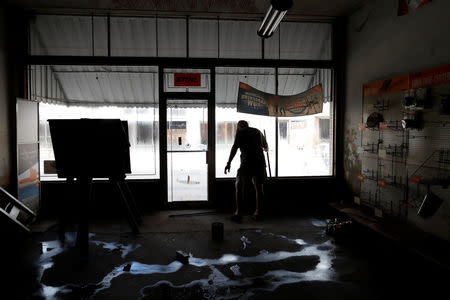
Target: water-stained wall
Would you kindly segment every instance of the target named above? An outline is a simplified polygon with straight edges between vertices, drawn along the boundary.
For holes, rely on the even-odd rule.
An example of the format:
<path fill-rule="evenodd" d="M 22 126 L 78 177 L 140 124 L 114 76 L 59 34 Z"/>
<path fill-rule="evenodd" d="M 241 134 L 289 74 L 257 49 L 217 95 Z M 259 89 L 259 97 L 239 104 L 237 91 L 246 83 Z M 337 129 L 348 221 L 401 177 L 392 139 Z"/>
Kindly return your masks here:
<path fill-rule="evenodd" d="M 348 18 L 347 31 L 346 75 L 345 86 L 344 118 L 344 174 L 348 185 L 354 195 L 361 196 L 361 184 L 358 180 L 358 175 L 362 170 L 362 155 L 358 148 L 363 145 L 362 132 L 358 130 L 359 123 L 364 122 L 363 115 L 362 87 L 364 83 L 385 79 L 429 69 L 450 63 L 450 40 L 447 35 L 450 30 L 450 20 L 447 15 L 450 10 L 450 1 L 437 0 L 404 16 L 397 16 L 398 1 L 384 0 L 366 0 L 362 7 Z M 445 226 L 440 226 L 444 223 L 419 219 L 415 211 L 411 210 L 407 217 L 408 222 L 412 223 L 424 230 L 444 239 L 450 239 L 450 216 L 448 199 L 444 199 L 442 208 L 446 211 L 444 215 L 440 215 L 440 219 L 446 219 Z M 401 192 L 398 197 L 404 197 Z"/>

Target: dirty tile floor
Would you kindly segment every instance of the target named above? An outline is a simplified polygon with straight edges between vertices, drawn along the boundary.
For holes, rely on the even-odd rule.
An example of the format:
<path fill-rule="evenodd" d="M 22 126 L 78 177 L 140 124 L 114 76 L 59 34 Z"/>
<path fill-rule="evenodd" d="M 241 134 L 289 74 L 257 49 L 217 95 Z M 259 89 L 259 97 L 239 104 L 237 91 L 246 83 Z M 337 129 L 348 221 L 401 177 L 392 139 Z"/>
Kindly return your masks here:
<path fill-rule="evenodd" d="M 11 299 L 343 299 L 434 298 L 433 294 L 446 291 L 446 283 L 450 277 L 446 271 L 440 270 L 356 224 L 338 236 L 327 235 L 325 231 L 327 219 L 333 216 L 325 214 L 304 216 L 268 217 L 258 222 L 245 217 L 241 223 L 230 222 L 227 214 L 207 212 L 203 215 L 178 215 L 197 211 L 162 211 L 146 215 L 139 235 L 133 235 L 124 220 L 93 220 L 90 227 L 90 256 L 88 265 L 80 264 L 79 252 L 75 245 L 75 232 L 67 231 L 65 246 L 58 241 L 54 222 L 44 221 L 34 225 L 32 236 L 25 241 L 21 251 L 16 252 L 19 261 L 10 277 L 9 289 L 12 293 Z M 224 241 L 213 241 L 211 237 L 211 222 L 224 222 Z M 186 265 L 175 259 L 178 249 L 190 255 Z"/>

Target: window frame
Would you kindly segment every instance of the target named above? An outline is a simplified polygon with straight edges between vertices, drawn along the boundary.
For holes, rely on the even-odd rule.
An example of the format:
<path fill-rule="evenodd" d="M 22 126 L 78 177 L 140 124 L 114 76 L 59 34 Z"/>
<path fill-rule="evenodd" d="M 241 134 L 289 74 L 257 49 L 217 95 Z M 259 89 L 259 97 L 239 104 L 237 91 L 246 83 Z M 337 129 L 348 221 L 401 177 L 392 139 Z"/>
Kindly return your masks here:
<path fill-rule="evenodd" d="M 330 145 L 332 148 L 330 165 L 331 165 L 331 175 L 312 175 L 306 176 L 302 175 L 290 176 L 279 176 L 279 149 L 279 124 L 281 124 L 283 120 L 275 116 L 275 124 L 274 122 L 275 130 L 275 162 L 271 161 L 272 177 L 278 179 L 291 178 L 327 178 L 336 176 L 336 119 L 336 103 L 334 95 L 334 80 L 335 72 L 333 68 L 316 68 L 318 69 L 322 69 L 331 71 L 329 84 L 330 92 L 330 100 L 326 103 L 330 102 L 332 106 L 332 110 L 330 113 L 330 124 L 332 124 L 332 139 L 329 140 Z M 278 94 L 279 82 L 280 75 L 279 72 L 280 67 L 274 67 L 275 87 L 276 94 Z M 225 180 L 230 178 L 228 177 L 222 177 L 216 176 L 216 179 Z M 236 154 L 235 159 L 239 159 Z M 237 66 L 240 67 L 249 67 L 247 66 Z M 220 68 L 224 66 L 216 66 Z M 236 67 L 234 66 L 226 66 L 229 67 Z M 326 118 L 321 116 L 320 118 Z M 295 67 L 291 69 L 298 68 Z M 214 106 L 217 108 L 217 105 Z M 217 141 L 216 144 L 217 147 Z"/>
<path fill-rule="evenodd" d="M 337 148 L 336 140 L 340 131 L 340 123 L 336 119 L 339 107 L 336 100 L 336 85 L 337 77 L 342 75 L 337 71 L 341 70 L 336 57 L 335 40 L 336 22 L 327 22 L 332 24 L 332 40 L 331 49 L 332 55 L 331 59 L 325 60 L 270 59 L 264 59 L 264 45 L 261 50 L 262 52 L 261 59 L 208 58 L 189 57 L 189 53 L 184 57 L 114 57 L 110 55 L 110 41 L 108 36 L 108 56 L 63 56 L 41 55 L 26 55 L 24 63 L 25 67 L 32 65 L 97 65 L 118 66 L 122 65 L 135 66 L 158 66 L 159 69 L 172 68 L 208 68 L 213 69 L 224 66 L 235 67 L 268 67 L 276 69 L 276 84 L 278 85 L 278 68 L 307 68 L 330 69 L 332 73 L 330 86 L 331 92 L 331 102 L 333 106 L 332 119 L 332 131 L 333 137 L 330 141 L 333 147 L 332 160 L 332 175 L 314 176 L 312 178 L 323 178 L 336 177 L 337 173 L 336 164 L 337 151 L 341 151 Z M 276 117 L 275 128 L 276 145 L 275 166 L 274 178 L 285 179 L 296 178 L 301 179 L 308 178 L 311 176 L 302 176 L 278 177 L 278 129 L 279 121 Z M 210 82 L 212 87 L 211 92 L 215 91 L 215 74 L 211 73 Z M 26 78 L 24 95 L 28 96 L 28 88 L 30 85 Z M 221 178 L 213 174 L 214 180 L 227 180 L 227 178 Z M 158 76 L 161 82 L 164 75 L 161 71 Z M 237 19 L 241 21 L 253 21 L 256 19 Z M 189 49 L 189 35 L 186 39 L 187 45 L 187 49 Z M 158 180 L 162 180 L 161 175 L 161 164 L 160 166 L 160 176 Z M 162 156 L 160 140 L 160 146 L 159 155 Z M 215 133 L 216 123 L 212 124 Z M 144 16 L 150 18 L 155 18 L 155 16 Z M 106 15 L 93 15 L 93 17 L 100 16 Z M 116 17 L 128 17 L 126 16 L 113 16 Z M 205 19 L 203 18 L 191 18 L 194 19 Z M 214 97 L 214 108 L 215 106 L 215 95 Z M 215 161 L 215 150 L 213 156 Z M 160 125 L 158 130 L 162 130 Z"/>

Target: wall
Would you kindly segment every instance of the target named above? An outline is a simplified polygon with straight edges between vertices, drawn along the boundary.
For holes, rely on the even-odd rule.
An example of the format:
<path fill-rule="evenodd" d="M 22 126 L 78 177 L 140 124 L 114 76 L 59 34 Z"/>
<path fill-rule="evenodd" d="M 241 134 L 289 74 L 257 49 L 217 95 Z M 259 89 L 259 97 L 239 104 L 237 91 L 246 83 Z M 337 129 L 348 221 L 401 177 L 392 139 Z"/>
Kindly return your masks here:
<path fill-rule="evenodd" d="M 49 218 L 54 218 L 58 216 L 62 216 L 73 217 L 79 207 L 80 197 L 79 191 L 76 185 L 71 187 L 60 181 L 41 181 L 41 190 L 40 217 Z M 123 216 L 124 210 L 119 194 L 116 188 L 106 181 L 95 181 L 93 185 L 92 198 L 88 208 L 92 216 L 102 218 L 114 216 Z M 158 181 L 137 180 L 139 181 L 126 181 L 132 192 L 133 197 L 139 209 L 143 211 L 148 212 L 164 208 L 161 202 L 162 197 L 161 192 L 161 187 Z"/>
<path fill-rule="evenodd" d="M 294 180 L 290 179 L 270 179 L 265 186 L 265 195 L 259 206 L 262 214 L 271 215 L 296 215 L 318 210 L 323 208 L 329 200 L 335 196 L 337 189 L 337 183 L 334 177 L 328 178 L 311 178 Z M 67 187 L 64 182 L 56 181 L 41 181 L 41 195 L 40 216 L 50 218 L 58 217 L 58 211 L 67 214 L 76 210 L 80 195 L 76 191 L 76 187 Z M 171 203 L 175 205 L 163 205 L 162 200 L 162 188 L 159 180 L 129 180 L 128 184 L 139 209 L 145 212 L 150 212 L 156 210 L 174 208 L 193 208 L 198 206 L 179 203 Z M 92 201 L 89 206 L 92 215 L 100 218 L 123 215 L 123 209 L 117 190 L 105 181 L 96 181 L 93 186 Z M 217 179 L 215 183 L 215 190 L 214 197 L 210 203 L 212 207 L 231 213 L 235 207 L 235 184 L 234 179 Z M 247 189 L 247 198 L 240 204 L 243 212 L 247 214 L 254 213 L 254 189 Z"/>
<path fill-rule="evenodd" d="M 368 0 L 363 3 L 362 7 L 348 18 L 347 31 L 347 44 L 344 113 L 344 174 L 347 184 L 354 195 L 360 195 L 360 184 L 356 177 L 361 169 L 361 158 L 357 151 L 361 141 L 361 134 L 358 130 L 358 125 L 362 120 L 362 85 L 367 82 L 389 78 L 431 68 L 450 63 L 450 40 L 447 35 L 450 30 L 450 20 L 447 15 L 450 10 L 450 1 L 442 0 L 437 0 L 405 16 L 397 17 L 397 10 L 398 1 L 386 0 Z M 407 221 L 445 240 L 450 238 L 448 198 L 440 209 L 446 211 L 439 217 L 445 221 L 446 226 L 436 226 L 440 222 L 424 221 L 417 218 L 414 211 L 408 211 Z"/>
<path fill-rule="evenodd" d="M 7 62 L 6 58 L 5 25 L 5 9 L 0 5 L 0 187 L 6 187 L 10 185 L 10 149 L 9 124 L 8 113 L 9 109 L 8 104 L 8 96 L 7 75 L 6 66 Z"/>

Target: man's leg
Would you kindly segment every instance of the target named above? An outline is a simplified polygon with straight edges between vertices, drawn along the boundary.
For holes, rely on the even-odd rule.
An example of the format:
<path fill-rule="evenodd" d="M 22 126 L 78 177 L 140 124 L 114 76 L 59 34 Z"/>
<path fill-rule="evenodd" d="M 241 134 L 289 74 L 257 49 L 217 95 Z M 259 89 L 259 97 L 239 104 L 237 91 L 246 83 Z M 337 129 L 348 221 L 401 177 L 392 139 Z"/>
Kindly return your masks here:
<path fill-rule="evenodd" d="M 263 195 L 263 184 L 254 178 L 253 182 L 255 190 L 256 195 L 255 196 L 255 210 L 253 214 L 253 216 L 258 216 L 259 214 L 259 207 L 260 199 L 262 199 Z"/>
<path fill-rule="evenodd" d="M 241 189 L 242 183 L 240 182 L 242 181 L 237 178 L 236 177 L 235 188 L 235 193 L 236 205 L 236 209 L 234 215 L 239 215 L 239 205 Z"/>
<path fill-rule="evenodd" d="M 234 215 L 237 216 L 239 215 L 239 204 L 241 201 L 241 197 L 243 197 L 243 190 L 244 182 L 242 174 L 240 169 L 239 168 L 236 176 L 235 189 L 236 208 Z"/>
<path fill-rule="evenodd" d="M 263 183 L 265 179 L 265 170 L 260 170 L 252 179 L 255 190 L 255 211 L 253 214 L 256 218 L 259 214 L 259 206 L 260 202 L 264 195 L 263 188 Z"/>

